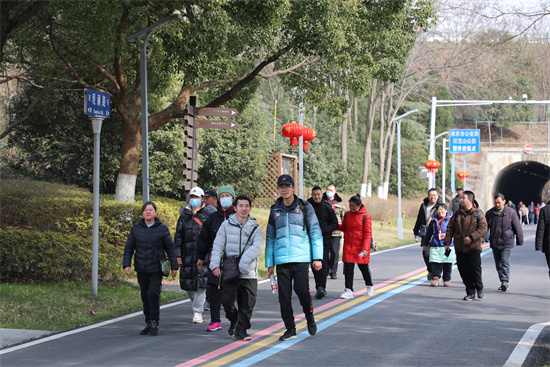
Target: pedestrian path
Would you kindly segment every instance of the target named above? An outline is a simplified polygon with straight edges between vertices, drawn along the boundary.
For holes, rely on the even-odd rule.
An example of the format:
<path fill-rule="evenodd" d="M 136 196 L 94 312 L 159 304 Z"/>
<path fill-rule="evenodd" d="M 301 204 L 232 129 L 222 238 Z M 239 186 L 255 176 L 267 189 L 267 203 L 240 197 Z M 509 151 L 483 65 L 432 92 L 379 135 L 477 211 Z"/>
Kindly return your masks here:
<path fill-rule="evenodd" d="M 50 334 L 50 331 L 38 330 L 14 329 L 0 328 L 0 343 L 2 348 L 7 346 L 16 344 L 39 337 Z"/>

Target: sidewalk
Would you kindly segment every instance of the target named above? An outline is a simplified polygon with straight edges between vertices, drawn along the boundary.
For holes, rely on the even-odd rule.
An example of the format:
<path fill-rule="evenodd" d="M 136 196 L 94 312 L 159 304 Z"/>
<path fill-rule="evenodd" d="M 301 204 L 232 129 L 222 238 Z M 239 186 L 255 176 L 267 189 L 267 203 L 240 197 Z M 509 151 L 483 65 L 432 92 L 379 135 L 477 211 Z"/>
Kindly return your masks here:
<path fill-rule="evenodd" d="M 6 329 L 2 328 L 0 331 L 0 338 L 1 348 L 12 345 L 31 339 L 52 333 L 50 331 L 36 330 L 14 329 Z"/>

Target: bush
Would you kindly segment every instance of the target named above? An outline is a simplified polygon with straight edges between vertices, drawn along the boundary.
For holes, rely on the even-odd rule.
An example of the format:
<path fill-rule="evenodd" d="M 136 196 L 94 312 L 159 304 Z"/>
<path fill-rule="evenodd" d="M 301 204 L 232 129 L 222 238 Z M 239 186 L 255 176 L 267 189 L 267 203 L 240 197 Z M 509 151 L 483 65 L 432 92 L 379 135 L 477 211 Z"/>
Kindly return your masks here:
<path fill-rule="evenodd" d="M 0 280 L 5 281 L 53 281 L 72 280 L 76 281 L 91 280 L 92 249 L 91 238 L 85 238 L 72 234 L 66 234 L 50 231 L 42 232 L 23 229 L 3 229 L 0 234 Z M 103 280 L 116 280 L 123 274 L 121 263 L 123 247 L 110 244 L 100 239 L 98 261 L 99 277 Z"/>

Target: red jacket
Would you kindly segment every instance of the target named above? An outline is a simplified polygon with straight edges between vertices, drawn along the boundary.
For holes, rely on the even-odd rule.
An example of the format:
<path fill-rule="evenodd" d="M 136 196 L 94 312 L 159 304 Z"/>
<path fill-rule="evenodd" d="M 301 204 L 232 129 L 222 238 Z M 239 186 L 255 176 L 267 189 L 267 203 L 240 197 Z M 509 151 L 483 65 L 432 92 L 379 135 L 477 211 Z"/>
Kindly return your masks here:
<path fill-rule="evenodd" d="M 361 264 L 368 264 L 370 261 L 370 247 L 372 235 L 372 229 L 371 218 L 363 204 L 357 212 L 348 211 L 345 215 L 342 224 L 340 224 L 338 230 L 344 232 L 343 256 L 342 261 L 345 262 Z M 367 250 L 367 255 L 361 258 L 359 255 L 362 250 Z"/>

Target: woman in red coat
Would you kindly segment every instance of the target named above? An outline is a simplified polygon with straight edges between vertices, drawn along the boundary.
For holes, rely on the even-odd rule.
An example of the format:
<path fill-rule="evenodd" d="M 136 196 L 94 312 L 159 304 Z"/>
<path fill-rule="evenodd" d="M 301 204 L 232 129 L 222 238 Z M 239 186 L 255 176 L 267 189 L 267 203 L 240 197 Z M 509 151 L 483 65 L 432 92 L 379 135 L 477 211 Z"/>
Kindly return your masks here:
<path fill-rule="evenodd" d="M 349 203 L 350 211 L 346 212 L 342 224 L 340 224 L 338 230 L 344 232 L 343 258 L 345 283 L 345 290 L 339 298 L 349 299 L 353 298 L 353 286 L 354 270 L 355 264 L 357 264 L 363 276 L 367 289 L 367 296 L 373 296 L 373 285 L 369 268 L 372 231 L 371 217 L 362 203 L 360 197 L 357 195 L 350 198 Z"/>

